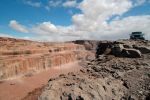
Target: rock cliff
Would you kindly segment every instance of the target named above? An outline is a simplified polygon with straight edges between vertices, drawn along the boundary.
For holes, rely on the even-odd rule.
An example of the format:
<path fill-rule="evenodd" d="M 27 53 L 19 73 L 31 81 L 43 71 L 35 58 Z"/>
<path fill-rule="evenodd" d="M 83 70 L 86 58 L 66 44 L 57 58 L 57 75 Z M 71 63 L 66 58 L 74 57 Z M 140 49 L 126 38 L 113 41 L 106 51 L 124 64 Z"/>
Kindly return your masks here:
<path fill-rule="evenodd" d="M 86 58 L 90 55 L 91 56 L 95 55 L 89 51 L 86 50 L 84 45 L 77 44 L 73 43 L 45 43 L 30 41 L 18 39 L 8 38 L 2 38 L 1 36 L 0 41 L 0 80 L 5 79 L 12 78 L 18 76 L 23 75 L 32 71 L 33 72 L 37 71 L 37 72 L 48 69 L 51 67 L 60 66 L 64 64 L 76 61 L 82 59 Z"/>

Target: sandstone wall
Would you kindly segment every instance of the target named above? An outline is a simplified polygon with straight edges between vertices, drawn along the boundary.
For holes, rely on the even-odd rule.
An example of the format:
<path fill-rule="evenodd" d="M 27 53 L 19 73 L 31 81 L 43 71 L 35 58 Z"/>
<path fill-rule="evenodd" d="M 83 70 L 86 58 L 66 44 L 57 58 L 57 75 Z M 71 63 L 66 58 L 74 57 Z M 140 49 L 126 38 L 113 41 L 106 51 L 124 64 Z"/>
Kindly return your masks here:
<path fill-rule="evenodd" d="M 0 48 L 0 80 L 5 79 L 12 78 L 18 76 L 23 75 L 30 72 L 35 71 L 39 71 L 39 72 L 43 70 L 49 69 L 50 67 L 61 66 L 61 65 L 76 61 L 78 60 L 85 59 L 91 55 L 93 54 L 89 51 L 85 50 L 85 46 L 79 44 L 69 43 L 42 43 L 30 41 L 13 39 L 4 39 L 0 38 L 0 43 L 1 41 Z"/>

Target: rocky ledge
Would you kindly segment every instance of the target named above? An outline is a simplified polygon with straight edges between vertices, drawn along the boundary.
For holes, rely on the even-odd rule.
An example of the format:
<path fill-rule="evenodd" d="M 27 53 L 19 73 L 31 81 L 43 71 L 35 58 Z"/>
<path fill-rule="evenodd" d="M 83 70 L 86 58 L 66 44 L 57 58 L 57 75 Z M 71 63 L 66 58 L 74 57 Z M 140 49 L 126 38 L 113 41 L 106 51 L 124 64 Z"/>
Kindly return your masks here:
<path fill-rule="evenodd" d="M 36 99 L 41 100 L 149 100 L 150 98 L 150 54 L 148 51 L 147 53 L 143 51 L 143 48 L 141 51 L 141 46 L 145 48 L 149 48 L 149 44 L 150 42 L 146 41 L 135 41 L 123 40 L 125 41 L 121 41 L 124 46 L 124 48 L 129 48 L 130 46 L 133 50 L 137 50 L 137 48 L 140 48 L 139 51 L 142 55 L 140 57 L 122 56 L 122 53 L 118 56 L 113 53 L 108 53 L 104 52 L 107 51 L 111 52 L 113 50 L 106 50 L 109 46 L 107 45 L 104 50 L 103 48 L 103 53 L 100 51 L 96 51 L 99 52 L 98 57 L 96 53 L 97 58 L 96 58 L 92 60 L 84 60 L 79 63 L 84 67 L 79 71 L 81 72 L 73 73 L 69 73 L 65 75 L 63 74 L 58 77 L 49 79 L 48 83 L 44 88 L 40 89 L 41 92 L 36 95 Z M 26 96 L 25 100 L 30 100 L 33 96 L 35 97 L 36 90 L 34 92 Z M 114 45 L 114 42 L 109 42 L 109 44 Z M 133 45 L 137 47 L 133 49 Z M 117 52 L 119 51 L 115 51 L 115 53 Z M 102 43 L 101 41 L 100 44 Z"/>

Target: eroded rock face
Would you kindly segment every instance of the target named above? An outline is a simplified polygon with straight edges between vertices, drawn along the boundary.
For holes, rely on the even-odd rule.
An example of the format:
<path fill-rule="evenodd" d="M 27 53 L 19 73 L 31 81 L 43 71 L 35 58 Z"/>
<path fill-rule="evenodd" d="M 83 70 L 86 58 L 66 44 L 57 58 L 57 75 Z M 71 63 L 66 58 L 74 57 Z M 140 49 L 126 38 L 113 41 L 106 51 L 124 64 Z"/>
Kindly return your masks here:
<path fill-rule="evenodd" d="M 138 46 L 134 45 L 133 47 L 138 50 L 142 53 L 145 54 L 150 53 L 150 48 L 145 46 Z"/>
<path fill-rule="evenodd" d="M 73 73 L 69 73 L 66 75 L 63 74 L 58 77 L 49 79 L 49 80 L 48 84 L 44 87 L 41 93 L 37 96 L 38 100 L 56 100 L 54 99 L 61 100 L 149 100 L 150 80 L 150 67 L 149 69 L 150 64 L 149 60 L 150 58 L 150 54 L 142 54 L 141 58 L 131 57 L 131 55 L 137 56 L 139 51 L 135 49 L 132 48 L 132 44 L 136 43 L 136 45 L 140 45 L 141 41 L 129 41 L 125 41 L 125 43 L 118 42 L 114 42 L 118 45 L 109 46 L 107 45 L 110 43 L 103 43 L 106 48 L 104 48 L 104 52 L 101 48 L 100 50 L 102 50 L 102 55 L 99 55 L 98 58 L 92 60 L 88 60 L 86 59 L 80 62 L 81 66 L 82 64 L 82 69 L 78 72 Z M 131 54 L 130 57 L 115 56 L 112 52 L 105 54 L 104 53 L 108 52 L 107 48 L 113 49 L 114 47 L 118 53 L 122 53 L 126 49 L 124 53 L 127 53 L 128 55 Z M 85 52 L 82 52 L 82 56 L 84 54 L 85 56 Z M 126 42 L 131 44 L 131 46 L 127 44 L 126 43 Z M 119 45 L 117 44 L 121 44 L 124 46 L 123 47 Z M 149 47 L 149 45 L 146 46 Z M 142 44 L 144 43 L 143 41 Z"/>
<path fill-rule="evenodd" d="M 142 55 L 140 51 L 136 49 L 124 49 L 123 48 L 124 52 L 127 52 L 123 54 L 127 57 L 134 58 L 141 58 Z"/>
<path fill-rule="evenodd" d="M 91 50 L 95 51 L 97 46 L 99 42 L 100 41 L 92 40 L 75 40 L 77 41 L 73 41 L 73 43 L 83 45 L 84 46 L 86 50 L 90 50 L 93 51 Z"/>
<path fill-rule="evenodd" d="M 99 43 L 97 47 L 96 54 L 98 59 L 98 55 L 106 54 L 106 55 L 111 53 L 112 52 L 107 50 L 112 48 L 112 43 L 110 42 L 103 42 L 105 43 L 101 42 L 103 43 Z M 107 53 L 107 51 L 108 51 L 108 52 Z"/>
<path fill-rule="evenodd" d="M 38 97 L 38 100 L 56 100 L 54 99 L 61 100 L 78 100 L 78 98 L 80 98 L 79 100 L 148 100 L 149 96 L 150 77 L 149 73 L 150 73 L 149 63 L 149 59 L 150 55 L 146 55 L 142 55 L 144 56 L 141 58 L 130 58 L 116 57 L 112 55 L 101 55 L 101 58 L 92 60 L 93 61 L 88 61 L 78 73 L 69 73 L 66 75 L 61 75 L 58 77 L 49 80 L 48 84 L 45 87 L 41 93 Z"/>
<path fill-rule="evenodd" d="M 89 55 L 90 57 L 95 54 L 90 53 L 92 52 L 87 51 L 83 45 L 76 44 L 69 42 L 71 43 L 43 43 L 30 41 L 17 39 L 7 38 L 0 38 L 0 80 L 14 77 L 20 75 L 22 75 L 28 72 L 33 71 L 41 71 L 47 69 L 51 67 L 59 66 L 72 62 L 77 61 L 80 59 L 87 59 Z"/>
<path fill-rule="evenodd" d="M 108 54 L 113 55 L 119 57 L 124 57 L 137 58 L 141 58 L 142 54 L 150 53 L 149 44 L 149 42 L 147 41 L 143 42 L 145 41 L 142 42 L 147 44 L 143 45 L 145 44 L 141 44 L 141 41 L 133 41 L 133 43 L 130 41 L 124 41 L 120 42 L 116 41 L 114 42 L 100 42 L 97 47 L 96 54 L 96 58 L 98 58 L 100 54 L 101 55 L 110 55 Z M 129 43 L 131 44 L 128 44 Z"/>

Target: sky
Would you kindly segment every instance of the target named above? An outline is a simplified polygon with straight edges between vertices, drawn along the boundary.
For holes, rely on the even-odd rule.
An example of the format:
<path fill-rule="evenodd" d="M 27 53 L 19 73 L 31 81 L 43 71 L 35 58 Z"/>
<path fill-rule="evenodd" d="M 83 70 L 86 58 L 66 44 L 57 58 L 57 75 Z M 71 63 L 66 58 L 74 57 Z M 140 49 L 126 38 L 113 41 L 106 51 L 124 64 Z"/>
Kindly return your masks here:
<path fill-rule="evenodd" d="M 140 31 L 144 33 L 146 39 L 150 40 L 150 0 L 0 0 L 0 36 L 27 39 L 37 41 L 67 41 L 83 39 L 90 40 L 110 40 L 125 39 L 129 38 L 129 33 L 136 31 Z"/>

